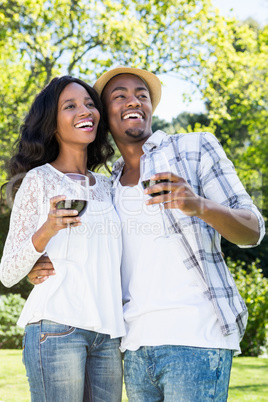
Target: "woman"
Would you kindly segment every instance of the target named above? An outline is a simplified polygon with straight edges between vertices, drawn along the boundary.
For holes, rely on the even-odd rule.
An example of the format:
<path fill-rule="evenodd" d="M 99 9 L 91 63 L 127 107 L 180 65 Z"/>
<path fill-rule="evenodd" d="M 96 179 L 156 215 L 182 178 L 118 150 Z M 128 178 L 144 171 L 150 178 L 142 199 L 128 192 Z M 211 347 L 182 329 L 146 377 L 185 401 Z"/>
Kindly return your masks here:
<path fill-rule="evenodd" d="M 81 80 L 67 76 L 52 80 L 36 97 L 21 129 L 18 152 L 11 160 L 10 169 L 13 182 L 22 172 L 27 172 L 16 195 L 11 216 L 10 227 L 1 262 L 1 280 L 6 287 L 12 286 L 26 276 L 40 256 L 47 253 L 53 263 L 56 274 L 32 290 L 17 324 L 25 328 L 23 357 L 30 386 L 32 402 L 78 401 L 121 401 L 122 377 L 121 355 L 119 349 L 119 339 L 125 332 L 122 313 L 120 276 L 121 238 L 112 234 L 119 221 L 111 202 L 109 181 L 105 176 L 89 171 L 106 162 L 113 151 L 107 141 L 107 133 L 104 128 L 102 117 L 102 107 L 96 91 Z M 57 210 L 55 205 L 65 198 L 59 191 L 63 175 L 68 172 L 86 175 L 89 179 L 89 203 L 85 214 L 80 218 L 77 211 Z M 65 260 L 66 226 L 72 224 L 68 253 L 70 260 Z"/>

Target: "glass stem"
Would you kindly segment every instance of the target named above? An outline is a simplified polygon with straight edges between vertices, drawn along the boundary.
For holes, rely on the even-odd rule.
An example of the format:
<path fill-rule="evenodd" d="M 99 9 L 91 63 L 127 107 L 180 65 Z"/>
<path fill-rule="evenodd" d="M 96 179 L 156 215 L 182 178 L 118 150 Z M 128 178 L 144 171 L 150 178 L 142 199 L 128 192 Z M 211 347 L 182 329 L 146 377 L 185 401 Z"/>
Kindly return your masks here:
<path fill-rule="evenodd" d="M 71 227 L 70 223 L 67 223 L 66 234 L 67 237 L 66 246 L 65 259 L 68 260 L 68 254 L 70 237 L 71 231 Z"/>
<path fill-rule="evenodd" d="M 165 204 L 161 203 L 159 205 L 162 218 L 163 224 L 164 229 L 165 237 L 169 237 L 169 234 L 166 222 L 164 209 L 164 205 Z"/>

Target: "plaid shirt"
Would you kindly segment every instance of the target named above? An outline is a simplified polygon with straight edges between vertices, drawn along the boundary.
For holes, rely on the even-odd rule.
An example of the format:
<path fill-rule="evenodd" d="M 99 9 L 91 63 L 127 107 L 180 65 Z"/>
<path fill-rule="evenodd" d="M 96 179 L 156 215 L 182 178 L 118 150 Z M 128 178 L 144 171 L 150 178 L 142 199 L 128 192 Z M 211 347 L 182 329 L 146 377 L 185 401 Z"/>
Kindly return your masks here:
<path fill-rule="evenodd" d="M 233 209 L 241 208 L 250 210 L 258 217 L 260 232 L 259 244 L 265 233 L 264 221 L 260 213 L 245 190 L 236 173 L 233 164 L 227 157 L 222 147 L 214 135 L 207 133 L 195 133 L 168 135 L 161 131 L 156 131 L 143 146 L 143 151 L 149 157 L 157 148 L 165 152 L 169 160 L 171 171 L 184 178 L 196 193 L 202 197 L 213 200 L 220 204 Z M 241 340 L 246 328 L 248 314 L 246 306 L 224 261 L 221 250 L 219 233 L 201 219 L 187 216 L 178 209 L 165 210 L 169 223 L 169 232 L 179 233 L 178 245 L 183 251 L 185 266 L 194 273 L 203 289 L 204 293 L 213 304 L 224 336 L 237 331 Z M 113 166 L 112 178 L 114 187 L 120 178 L 124 164 L 122 156 Z"/>

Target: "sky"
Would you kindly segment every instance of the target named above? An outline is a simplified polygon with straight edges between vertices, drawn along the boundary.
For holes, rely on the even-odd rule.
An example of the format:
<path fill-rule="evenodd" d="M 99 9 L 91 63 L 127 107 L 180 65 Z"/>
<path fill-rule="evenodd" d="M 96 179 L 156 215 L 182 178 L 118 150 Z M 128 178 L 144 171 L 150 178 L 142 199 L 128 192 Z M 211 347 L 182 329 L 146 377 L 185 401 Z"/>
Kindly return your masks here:
<path fill-rule="evenodd" d="M 205 110 L 204 105 L 197 93 L 192 95 L 191 102 L 184 102 L 182 94 L 186 92 L 192 93 L 194 88 L 189 84 L 173 76 L 166 75 L 158 75 L 163 84 L 161 101 L 156 110 L 155 115 L 162 119 L 169 121 L 180 113 L 186 111 L 195 113 L 204 112 Z M 240 20 L 244 20 L 251 16 L 261 24 L 268 23 L 268 0 L 212 0 L 212 2 L 219 10 L 223 16 L 231 16 Z"/>

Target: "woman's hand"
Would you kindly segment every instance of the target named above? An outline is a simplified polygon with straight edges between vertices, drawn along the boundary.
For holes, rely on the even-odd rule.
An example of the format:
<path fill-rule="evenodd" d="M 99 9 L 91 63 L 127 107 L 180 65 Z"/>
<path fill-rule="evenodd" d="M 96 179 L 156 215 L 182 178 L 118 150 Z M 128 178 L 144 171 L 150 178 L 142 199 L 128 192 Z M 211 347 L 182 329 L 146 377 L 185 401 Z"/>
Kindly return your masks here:
<path fill-rule="evenodd" d="M 50 198 L 50 209 L 47 220 L 44 225 L 46 230 L 47 230 L 47 234 L 51 234 L 51 238 L 52 237 L 57 234 L 58 231 L 62 229 L 66 229 L 68 224 L 75 227 L 81 225 L 81 220 L 78 215 L 78 211 L 75 210 L 59 209 L 56 208 L 57 203 L 67 198 L 63 195 L 61 195 Z"/>
<path fill-rule="evenodd" d="M 35 248 L 38 252 L 43 252 L 47 244 L 51 238 L 57 234 L 60 229 L 66 229 L 68 224 L 69 224 L 75 227 L 81 225 L 81 219 L 78 215 L 78 211 L 76 210 L 57 209 L 56 204 L 60 201 L 65 200 L 67 196 L 61 195 L 54 197 L 50 199 L 50 209 L 47 220 L 33 236 L 32 241 Z"/>

